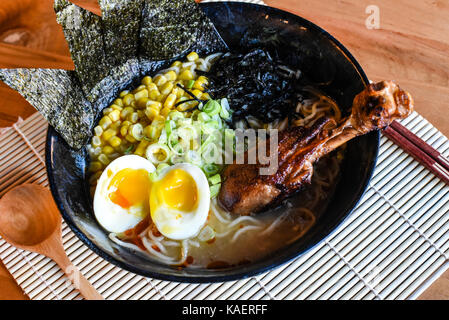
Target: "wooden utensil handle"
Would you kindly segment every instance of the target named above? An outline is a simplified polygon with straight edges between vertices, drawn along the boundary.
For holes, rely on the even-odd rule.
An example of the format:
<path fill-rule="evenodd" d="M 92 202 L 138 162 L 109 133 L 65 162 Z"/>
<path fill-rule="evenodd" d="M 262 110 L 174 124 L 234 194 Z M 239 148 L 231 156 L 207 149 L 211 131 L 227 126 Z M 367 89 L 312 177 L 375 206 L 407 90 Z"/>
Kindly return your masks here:
<path fill-rule="evenodd" d="M 80 291 L 80 292 L 86 300 L 105 300 L 100 294 L 86 278 L 82 274 L 77 267 L 73 265 L 65 253 L 57 256 L 53 256 L 54 261 L 58 264 L 68 277 L 71 281 L 73 285 L 76 289 Z"/>

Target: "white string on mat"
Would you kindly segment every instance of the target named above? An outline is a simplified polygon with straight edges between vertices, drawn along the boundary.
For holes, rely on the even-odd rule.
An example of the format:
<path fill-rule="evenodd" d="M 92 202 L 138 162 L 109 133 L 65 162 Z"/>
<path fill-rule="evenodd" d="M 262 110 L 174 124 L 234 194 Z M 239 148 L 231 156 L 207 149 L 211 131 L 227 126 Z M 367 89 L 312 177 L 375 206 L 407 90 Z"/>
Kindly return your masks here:
<path fill-rule="evenodd" d="M 384 300 L 381 296 L 365 279 L 347 260 L 326 238 L 324 241 L 329 248 L 342 260 L 357 277 L 375 296 L 377 300 Z"/>
<path fill-rule="evenodd" d="M 31 268 L 35 274 L 36 274 L 43 284 L 47 287 L 57 300 L 62 300 L 59 296 L 53 289 L 50 284 L 46 281 L 40 273 L 29 260 L 23 252 L 22 250 L 18 249 L 15 250 L 19 250 L 19 252 L 22 257 Z"/>
<path fill-rule="evenodd" d="M 270 299 L 271 300 L 277 300 L 277 299 L 274 294 L 271 293 L 263 284 L 257 277 L 252 277 L 252 278 L 261 288 Z"/>
<path fill-rule="evenodd" d="M 150 278 L 145 278 L 145 279 L 152 288 L 152 289 L 158 293 L 162 300 L 167 300 L 165 295 L 153 284 Z"/>
<path fill-rule="evenodd" d="M 417 227 L 402 213 L 400 211 L 395 205 L 380 192 L 377 188 L 370 184 L 370 186 L 375 192 L 378 195 L 400 216 L 414 231 L 418 233 L 420 237 L 421 237 L 432 247 L 448 262 L 449 258 L 447 254 L 441 250 L 442 249 L 438 246 L 429 238 Z"/>
<path fill-rule="evenodd" d="M 12 128 L 14 129 L 25 142 L 27 145 L 32 151 L 36 156 L 44 167 L 46 167 L 45 162 L 39 153 L 25 135 L 16 124 L 13 124 Z"/>

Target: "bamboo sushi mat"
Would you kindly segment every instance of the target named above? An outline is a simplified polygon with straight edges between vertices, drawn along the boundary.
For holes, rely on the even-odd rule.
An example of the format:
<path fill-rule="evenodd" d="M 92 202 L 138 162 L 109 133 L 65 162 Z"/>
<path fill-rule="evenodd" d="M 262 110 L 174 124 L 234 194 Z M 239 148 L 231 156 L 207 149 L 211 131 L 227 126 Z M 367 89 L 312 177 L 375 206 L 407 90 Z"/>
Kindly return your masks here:
<path fill-rule="evenodd" d="M 449 267 L 449 188 L 430 172 L 386 138 L 382 136 L 377 166 L 370 184 L 359 204 L 344 223 L 313 249 L 302 256 L 279 268 L 252 278 L 224 283 L 190 284 L 163 281 L 142 277 L 118 268 L 102 259 L 85 246 L 63 222 L 63 242 L 67 253 L 73 262 L 106 299 L 303 299 L 414 299 L 421 293 Z M 13 187 L 25 183 L 35 183 L 48 186 L 44 160 L 47 123 L 38 113 L 6 130 L 0 136 L 0 197 Z M 59 268 L 48 258 L 12 247 L 0 238 L 0 258 L 30 299 L 82 299 Z M 401 123 L 447 157 L 449 153 L 449 140 L 416 112 Z"/>
<path fill-rule="evenodd" d="M 71 231 L 67 225 L 63 224 L 63 238 L 64 246 L 70 258 L 105 298 L 110 299 L 414 299 L 449 267 L 449 188 L 437 178 L 386 138 L 382 137 L 378 161 L 372 180 L 360 203 L 344 224 L 308 253 L 277 269 L 248 279 L 223 283 L 203 284 L 190 284 L 170 282 L 141 277 L 116 267 L 102 259 L 85 246 Z M 44 158 L 44 149 L 47 127 L 46 122 L 38 113 L 6 130 L 0 137 L 0 197 L 13 187 L 25 183 L 36 183 L 47 186 Z M 30 299 L 81 299 L 59 268 L 49 259 L 39 255 L 16 249 L 0 238 L 0 258 Z M 401 123 L 447 157 L 449 154 L 449 140 L 416 112 Z"/>

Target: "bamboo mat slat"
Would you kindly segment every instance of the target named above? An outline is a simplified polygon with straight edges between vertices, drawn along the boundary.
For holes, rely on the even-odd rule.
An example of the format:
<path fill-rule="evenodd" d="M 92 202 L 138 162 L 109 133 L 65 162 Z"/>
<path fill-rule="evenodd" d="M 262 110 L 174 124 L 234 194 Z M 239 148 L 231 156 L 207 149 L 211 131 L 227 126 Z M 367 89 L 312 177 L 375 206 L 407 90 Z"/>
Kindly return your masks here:
<path fill-rule="evenodd" d="M 106 299 L 132 300 L 211 299 L 415 299 L 440 275 L 449 268 L 449 187 L 386 138 L 382 136 L 378 161 L 373 177 L 362 199 L 346 222 L 309 252 L 287 264 L 269 272 L 247 279 L 222 283 L 200 284 L 189 284 L 163 281 L 139 276 L 120 269 L 107 262 L 88 249 L 63 222 L 63 241 L 66 251 L 73 262 Z M 44 160 L 47 122 L 37 113 L 26 120 L 13 126 L 0 135 L 0 197 L 15 186 L 25 183 L 48 185 Z M 43 256 L 13 248 L 0 237 L 0 258 L 30 299 L 57 300 L 78 300 L 82 298 L 54 262 Z M 448 158 L 449 140 L 416 112 L 401 123 Z M 246 2 L 261 3 L 256 0 Z"/>

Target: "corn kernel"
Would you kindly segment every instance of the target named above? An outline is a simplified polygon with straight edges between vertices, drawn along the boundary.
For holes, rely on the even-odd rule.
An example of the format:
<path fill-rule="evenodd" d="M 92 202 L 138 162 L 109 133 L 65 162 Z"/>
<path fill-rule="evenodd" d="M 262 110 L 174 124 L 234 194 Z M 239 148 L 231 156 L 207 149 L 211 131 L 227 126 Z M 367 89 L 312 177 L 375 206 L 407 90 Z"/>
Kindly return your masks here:
<path fill-rule="evenodd" d="M 121 125 L 121 121 L 119 120 L 111 124 L 109 128 L 114 130 L 117 131 L 118 131 Z"/>
<path fill-rule="evenodd" d="M 172 82 L 168 82 L 164 84 L 161 88 L 160 93 L 164 95 L 166 95 L 170 94 L 173 89 L 173 84 Z"/>
<path fill-rule="evenodd" d="M 144 155 L 147 148 L 150 143 L 150 141 L 144 140 L 142 140 L 137 147 L 134 153 L 136 155 L 142 156 Z"/>
<path fill-rule="evenodd" d="M 97 125 L 94 129 L 95 135 L 96 136 L 100 137 L 102 134 L 104 130 L 103 129 L 100 125 L 98 127 Z"/>
<path fill-rule="evenodd" d="M 142 80 L 141 84 L 142 83 L 143 85 L 150 86 L 148 85 L 152 84 L 152 78 L 149 76 L 145 76 Z"/>
<path fill-rule="evenodd" d="M 187 103 L 183 103 L 179 105 L 178 105 L 176 109 L 181 112 L 187 111 L 188 110 L 194 107 L 192 103 L 193 102 L 185 102 Z"/>
<path fill-rule="evenodd" d="M 109 113 L 109 118 L 114 122 L 118 121 L 120 118 L 120 114 L 122 113 L 118 110 L 113 110 L 113 111 Z"/>
<path fill-rule="evenodd" d="M 145 86 L 144 85 L 144 89 L 141 90 L 134 95 L 135 100 L 137 101 L 142 98 L 148 98 L 149 93 Z"/>
<path fill-rule="evenodd" d="M 192 93 L 196 98 L 200 99 L 203 93 L 201 90 L 196 89 L 192 91 Z"/>
<path fill-rule="evenodd" d="M 146 106 L 148 101 L 149 101 L 151 100 L 147 97 L 143 97 L 138 100 L 137 99 L 136 105 L 138 108 L 139 109 L 144 109 Z"/>
<path fill-rule="evenodd" d="M 145 111 L 145 115 L 146 115 L 148 119 L 152 121 L 158 114 L 159 116 L 159 110 L 157 110 L 152 107 L 147 107 Z"/>
<path fill-rule="evenodd" d="M 115 150 L 110 146 L 104 146 L 102 151 L 103 151 L 104 154 L 109 155 L 113 153 L 114 153 Z"/>
<path fill-rule="evenodd" d="M 109 107 L 114 111 L 114 110 L 118 110 L 119 112 L 124 109 L 122 108 L 124 107 L 114 104 L 113 104 Z"/>
<path fill-rule="evenodd" d="M 192 62 L 198 59 L 199 57 L 199 55 L 195 52 L 191 52 L 191 53 L 187 55 L 187 60 L 191 62 Z"/>
<path fill-rule="evenodd" d="M 157 101 L 149 100 L 146 105 L 147 109 L 149 107 L 153 108 L 159 112 L 162 107 L 162 103 Z"/>
<path fill-rule="evenodd" d="M 111 128 L 104 131 L 103 135 L 103 139 L 107 141 L 109 141 L 112 137 L 117 135 L 117 130 L 115 130 Z"/>
<path fill-rule="evenodd" d="M 146 87 L 146 86 L 142 84 L 140 86 L 135 89 L 134 89 L 132 93 L 135 94 L 140 91 L 147 88 Z"/>
<path fill-rule="evenodd" d="M 134 95 L 132 94 L 127 94 L 127 95 L 123 97 L 123 101 L 125 106 L 130 106 L 131 104 L 135 99 L 134 100 Z"/>
<path fill-rule="evenodd" d="M 165 121 L 165 117 L 159 114 L 160 115 L 158 115 L 154 118 L 153 122 L 156 121 L 166 122 Z"/>
<path fill-rule="evenodd" d="M 201 100 L 210 100 L 211 98 L 211 96 L 207 93 L 203 93 L 201 97 Z"/>
<path fill-rule="evenodd" d="M 192 73 L 189 69 L 186 69 L 182 71 L 179 76 L 178 79 L 183 80 L 193 80 L 194 77 Z"/>
<path fill-rule="evenodd" d="M 193 86 L 194 89 L 198 89 L 199 90 L 204 91 L 204 90 L 208 84 L 208 81 L 206 77 L 202 76 L 200 76 L 195 82 Z"/>
<path fill-rule="evenodd" d="M 177 76 L 176 72 L 172 70 L 169 71 L 164 75 L 167 79 L 168 81 L 172 81 L 176 80 Z"/>
<path fill-rule="evenodd" d="M 159 90 L 156 84 L 152 83 L 150 83 L 147 87 L 147 89 L 149 92 L 155 90 Z"/>
<path fill-rule="evenodd" d="M 103 130 L 107 129 L 110 125 L 111 123 L 112 125 L 112 121 L 108 116 L 105 116 L 100 120 L 99 124 L 103 129 Z"/>
<path fill-rule="evenodd" d="M 165 101 L 168 95 L 164 95 L 160 94 L 157 99 L 157 101 L 162 103 L 162 105 Z"/>
<path fill-rule="evenodd" d="M 184 93 L 184 90 L 181 88 L 177 87 L 173 89 L 172 91 L 173 95 L 174 93 L 178 99 L 182 97 Z"/>
<path fill-rule="evenodd" d="M 94 161 L 90 163 L 89 167 L 89 171 L 92 172 L 96 172 L 102 169 L 103 167 L 102 163 L 98 161 Z"/>
<path fill-rule="evenodd" d="M 157 75 L 153 80 L 155 84 L 159 87 L 163 85 L 168 81 L 166 77 L 163 75 Z"/>
<path fill-rule="evenodd" d="M 102 154 L 104 153 L 100 154 L 98 158 L 99 162 L 100 162 L 104 165 L 107 166 L 110 162 L 109 158 L 104 154 Z"/>
<path fill-rule="evenodd" d="M 103 109 L 103 115 L 109 115 L 110 113 L 111 111 L 112 113 L 112 109 L 108 107 L 108 108 Z"/>
<path fill-rule="evenodd" d="M 172 109 L 177 99 L 177 97 L 176 95 L 172 93 L 167 98 L 164 103 L 164 108 L 167 108 Z"/>
<path fill-rule="evenodd" d="M 154 90 L 151 90 L 149 93 L 149 99 L 153 100 L 157 100 L 160 95 L 160 93 L 158 89 Z"/>
<path fill-rule="evenodd" d="M 128 116 L 130 114 L 135 111 L 134 110 L 132 107 L 127 107 L 122 110 L 120 115 L 121 119 L 126 119 Z"/>
<path fill-rule="evenodd" d="M 119 137 L 115 136 L 111 137 L 108 141 L 111 146 L 115 148 L 119 146 L 120 146 L 120 145 L 122 141 Z"/>
<path fill-rule="evenodd" d="M 169 108 L 164 107 L 161 111 L 160 114 L 161 115 L 166 118 L 171 111 L 171 109 Z"/>
<path fill-rule="evenodd" d="M 128 93 L 129 95 L 129 91 L 125 90 L 126 91 L 122 91 L 119 96 L 121 97 L 119 98 L 124 98 Z"/>
<path fill-rule="evenodd" d="M 127 133 L 128 135 L 128 130 L 129 126 L 127 125 L 123 125 L 120 130 L 120 133 L 122 137 L 126 137 Z"/>
<path fill-rule="evenodd" d="M 138 121 L 138 116 L 137 112 L 132 112 L 134 113 L 129 114 L 127 118 L 127 120 L 134 124 L 135 123 Z"/>
<path fill-rule="evenodd" d="M 128 133 L 125 138 L 126 140 L 132 143 L 136 143 L 137 141 L 133 136 Z"/>
<path fill-rule="evenodd" d="M 124 107 L 123 100 L 120 98 L 116 99 L 113 103 L 114 104 L 121 107 Z"/>
<path fill-rule="evenodd" d="M 171 67 L 180 67 L 182 64 L 182 62 L 180 61 L 176 61 L 172 63 Z"/>

